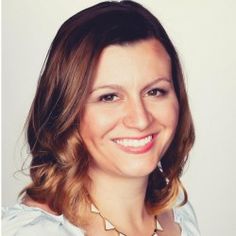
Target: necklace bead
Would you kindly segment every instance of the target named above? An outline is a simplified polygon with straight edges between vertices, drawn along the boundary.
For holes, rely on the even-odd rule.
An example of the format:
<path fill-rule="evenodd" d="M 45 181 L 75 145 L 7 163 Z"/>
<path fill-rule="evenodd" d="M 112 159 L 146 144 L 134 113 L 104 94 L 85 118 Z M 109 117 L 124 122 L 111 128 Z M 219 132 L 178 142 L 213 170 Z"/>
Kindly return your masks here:
<path fill-rule="evenodd" d="M 116 231 L 118 236 L 127 236 L 127 235 L 121 232 L 107 219 L 103 216 L 98 208 L 92 203 L 91 203 L 90 207 L 90 211 L 95 214 L 97 214 L 103 219 L 104 225 L 104 230 L 107 231 L 113 230 Z M 154 215 L 155 225 L 155 226 L 153 234 L 150 236 L 158 236 L 157 232 L 159 231 L 163 231 L 163 229 L 159 222 L 156 215 L 155 217 Z"/>

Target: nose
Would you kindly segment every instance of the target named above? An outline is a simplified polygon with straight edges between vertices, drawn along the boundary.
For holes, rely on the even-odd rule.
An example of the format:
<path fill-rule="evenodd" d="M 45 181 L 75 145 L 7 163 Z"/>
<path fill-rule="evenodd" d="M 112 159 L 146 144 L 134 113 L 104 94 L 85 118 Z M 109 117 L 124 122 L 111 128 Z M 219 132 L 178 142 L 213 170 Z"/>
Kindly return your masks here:
<path fill-rule="evenodd" d="M 140 98 L 139 100 L 135 101 L 131 101 L 126 104 L 126 110 L 125 115 L 123 118 L 123 123 L 126 127 L 139 130 L 140 131 L 142 131 L 148 128 L 152 122 L 153 121 L 153 117 L 150 111 L 148 111 L 148 110 L 144 103 Z"/>

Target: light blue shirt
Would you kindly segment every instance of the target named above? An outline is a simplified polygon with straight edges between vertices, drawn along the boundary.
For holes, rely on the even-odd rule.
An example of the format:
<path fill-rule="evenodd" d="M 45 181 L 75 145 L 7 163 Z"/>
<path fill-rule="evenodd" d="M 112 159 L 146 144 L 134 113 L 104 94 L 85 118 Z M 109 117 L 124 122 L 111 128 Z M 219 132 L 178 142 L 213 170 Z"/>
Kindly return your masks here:
<path fill-rule="evenodd" d="M 56 236 L 85 236 L 84 231 L 81 229 L 73 225 L 62 215 L 57 216 L 49 213 L 39 208 L 34 207 L 30 207 L 20 203 L 8 208 L 3 208 L 2 221 L 2 230 L 3 236 Z M 182 231 L 181 236 L 200 236 L 200 234 L 195 214 L 193 209 L 189 202 L 181 207 L 173 207 L 174 219 L 176 223 L 178 223 Z"/>

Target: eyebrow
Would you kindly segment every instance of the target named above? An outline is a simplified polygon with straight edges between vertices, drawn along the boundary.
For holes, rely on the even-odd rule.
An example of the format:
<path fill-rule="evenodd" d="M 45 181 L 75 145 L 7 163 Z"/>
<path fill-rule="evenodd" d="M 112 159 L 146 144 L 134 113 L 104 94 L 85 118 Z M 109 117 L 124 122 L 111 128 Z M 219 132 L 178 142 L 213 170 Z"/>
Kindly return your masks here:
<path fill-rule="evenodd" d="M 165 77 L 161 77 L 159 78 L 158 78 L 153 81 L 145 86 L 142 90 L 144 90 L 144 91 L 148 88 L 152 86 L 157 83 L 161 82 L 162 81 L 168 82 L 168 83 L 172 84 L 172 79 Z"/>
<path fill-rule="evenodd" d="M 90 93 L 90 94 L 98 90 L 102 89 L 111 88 L 109 89 L 114 89 L 123 90 L 123 87 L 119 85 L 115 84 L 110 84 L 106 85 L 100 86 L 94 88 Z M 142 90 L 146 90 L 149 87 L 153 86 L 153 85 L 162 81 L 168 82 L 168 83 L 172 84 L 172 80 L 166 77 L 161 77 L 159 78 L 158 78 L 153 81 L 145 86 Z"/>

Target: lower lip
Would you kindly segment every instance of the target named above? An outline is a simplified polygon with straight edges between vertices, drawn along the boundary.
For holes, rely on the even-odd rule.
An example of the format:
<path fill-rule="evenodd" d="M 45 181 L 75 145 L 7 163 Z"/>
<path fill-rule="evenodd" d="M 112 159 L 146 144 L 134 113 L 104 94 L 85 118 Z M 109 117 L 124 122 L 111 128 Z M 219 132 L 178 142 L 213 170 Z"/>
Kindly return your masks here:
<path fill-rule="evenodd" d="M 142 154 L 147 152 L 153 147 L 155 138 L 156 138 L 156 135 L 152 135 L 152 140 L 150 142 L 145 145 L 141 147 L 136 147 L 124 146 L 117 143 L 116 143 L 121 150 L 127 152 L 127 153 L 136 154 Z"/>

